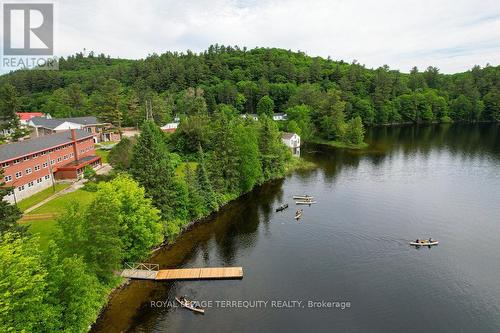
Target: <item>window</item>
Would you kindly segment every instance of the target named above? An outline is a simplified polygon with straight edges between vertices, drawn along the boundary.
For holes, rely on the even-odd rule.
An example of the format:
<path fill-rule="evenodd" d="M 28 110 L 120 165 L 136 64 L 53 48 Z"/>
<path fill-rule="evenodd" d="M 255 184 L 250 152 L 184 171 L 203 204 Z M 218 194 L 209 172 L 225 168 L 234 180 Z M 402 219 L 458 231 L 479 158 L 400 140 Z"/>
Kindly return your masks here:
<path fill-rule="evenodd" d="M 23 185 L 21 186 L 19 186 L 18 189 L 19 192 L 23 191 L 25 188 L 25 186 Z"/>
<path fill-rule="evenodd" d="M 37 153 L 32 155 L 34 156 L 33 157 L 34 159 L 38 157 L 40 155 Z"/>
<path fill-rule="evenodd" d="M 34 168 L 35 171 L 39 171 L 40 169 L 40 165 L 36 165 Z"/>
<path fill-rule="evenodd" d="M 46 150 L 45 152 L 44 150 L 43 153 L 42 151 L 40 155 L 42 156 L 47 154 Z"/>
<path fill-rule="evenodd" d="M 22 177 L 22 173 L 23 172 L 19 171 L 18 172 L 17 171 L 15 175 L 17 179 L 21 178 Z"/>
<path fill-rule="evenodd" d="M 30 156 L 26 156 L 22 159 L 25 161 L 29 160 L 30 158 Z"/>
<path fill-rule="evenodd" d="M 10 182 L 12 180 L 12 176 L 10 175 L 8 175 L 4 177 L 5 181 L 6 182 Z"/>
<path fill-rule="evenodd" d="M 32 173 L 32 169 L 31 168 L 27 168 L 25 171 L 26 174 L 31 174 Z"/>
<path fill-rule="evenodd" d="M 67 160 L 69 158 L 68 155 L 64 155 L 64 160 Z"/>
<path fill-rule="evenodd" d="M 43 168 L 47 168 L 48 166 L 48 162 L 44 162 L 42 165 Z"/>
<path fill-rule="evenodd" d="M 51 160 L 50 162 L 52 166 L 53 165 L 55 164 L 55 160 Z"/>
<path fill-rule="evenodd" d="M 17 164 L 20 163 L 20 159 L 15 159 L 17 160 L 14 160 L 13 164 Z"/>
<path fill-rule="evenodd" d="M 41 183 L 43 180 L 43 178 L 38 178 L 37 180 L 37 184 Z"/>
<path fill-rule="evenodd" d="M 10 165 L 9 162 L 4 162 L 3 164 L 2 162 L 2 167 L 5 168 L 6 168 Z"/>
<path fill-rule="evenodd" d="M 59 156 L 57 159 L 57 162 L 61 162 L 62 160 L 61 156 L 60 158 Z"/>
<path fill-rule="evenodd" d="M 29 186 L 27 187 L 32 187 L 34 184 L 34 182 L 32 181 L 27 184 Z"/>
<path fill-rule="evenodd" d="M 45 175 L 45 177 L 43 177 L 47 180 L 50 179 L 50 175 Z"/>

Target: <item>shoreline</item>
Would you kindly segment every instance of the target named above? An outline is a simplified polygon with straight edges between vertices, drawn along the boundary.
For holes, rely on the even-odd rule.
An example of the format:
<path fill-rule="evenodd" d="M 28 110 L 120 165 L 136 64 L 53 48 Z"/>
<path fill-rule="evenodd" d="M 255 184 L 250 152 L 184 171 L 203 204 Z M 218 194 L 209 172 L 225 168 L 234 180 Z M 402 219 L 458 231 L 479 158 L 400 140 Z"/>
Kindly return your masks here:
<path fill-rule="evenodd" d="M 232 199 L 221 205 L 219 208 L 208 215 L 198 219 L 190 221 L 183 226 L 179 232 L 171 239 L 165 238 L 163 242 L 158 246 L 152 249 L 146 260 L 152 259 L 159 250 L 167 250 L 174 245 L 179 237 L 190 230 L 194 227 L 204 223 L 208 223 L 211 217 L 225 209 L 231 203 L 242 198 L 252 191 L 266 183 L 285 178 L 293 172 L 299 170 L 308 170 L 317 167 L 316 163 L 309 162 L 300 157 L 292 157 L 292 161 L 287 164 L 284 176 L 271 179 L 263 183 L 253 187 L 251 190 Z M 93 327 L 99 320 L 101 318 L 108 307 L 110 300 L 118 293 L 129 285 L 133 279 L 118 277 L 120 282 L 114 287 L 110 289 L 105 302 L 100 310 L 98 315 L 95 319 L 89 326 L 89 333 Z"/>
<path fill-rule="evenodd" d="M 327 140 L 318 138 L 314 138 L 305 142 L 314 144 L 325 145 L 332 147 L 341 149 L 360 150 L 365 149 L 369 147 L 369 144 L 365 142 L 358 144 L 352 144 L 339 141 L 335 140 Z"/>

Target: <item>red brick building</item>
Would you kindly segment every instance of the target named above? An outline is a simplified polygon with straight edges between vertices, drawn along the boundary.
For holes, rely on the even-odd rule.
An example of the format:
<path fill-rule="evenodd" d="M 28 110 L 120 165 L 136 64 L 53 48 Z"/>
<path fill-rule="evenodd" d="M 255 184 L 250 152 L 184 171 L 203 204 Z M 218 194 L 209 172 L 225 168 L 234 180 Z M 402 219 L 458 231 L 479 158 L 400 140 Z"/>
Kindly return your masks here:
<path fill-rule="evenodd" d="M 6 185 L 14 188 L 14 193 L 4 198 L 8 201 L 13 202 L 30 196 L 52 185 L 55 179 L 75 179 L 81 176 L 86 166 L 96 167 L 101 164 L 101 158 L 95 154 L 93 134 L 82 130 L 72 130 L 14 143 L 0 145 L 0 165 L 4 171 L 4 181 Z"/>

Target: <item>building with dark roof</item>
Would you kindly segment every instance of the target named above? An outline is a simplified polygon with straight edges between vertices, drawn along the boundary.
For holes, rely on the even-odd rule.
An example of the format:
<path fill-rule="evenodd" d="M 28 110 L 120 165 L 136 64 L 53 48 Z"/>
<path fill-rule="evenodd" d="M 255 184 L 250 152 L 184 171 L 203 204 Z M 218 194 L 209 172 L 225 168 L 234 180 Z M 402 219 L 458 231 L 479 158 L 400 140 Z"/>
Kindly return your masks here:
<path fill-rule="evenodd" d="M 10 202 L 14 202 L 30 196 L 52 185 L 56 179 L 75 179 L 82 176 L 86 166 L 95 167 L 101 165 L 101 158 L 95 154 L 93 134 L 79 129 L 71 130 L 13 143 L 0 145 L 0 165 L 3 169 L 5 186 L 14 187 L 12 194 L 3 198 Z"/>
<path fill-rule="evenodd" d="M 110 141 L 120 141 L 119 133 L 113 130 L 111 124 L 99 121 L 95 116 L 76 117 L 64 118 L 54 118 L 42 116 L 35 117 L 32 117 L 27 124 L 34 129 L 33 134 L 34 137 L 39 137 L 50 134 L 66 131 L 70 129 L 80 129 L 93 134 L 95 142 Z"/>

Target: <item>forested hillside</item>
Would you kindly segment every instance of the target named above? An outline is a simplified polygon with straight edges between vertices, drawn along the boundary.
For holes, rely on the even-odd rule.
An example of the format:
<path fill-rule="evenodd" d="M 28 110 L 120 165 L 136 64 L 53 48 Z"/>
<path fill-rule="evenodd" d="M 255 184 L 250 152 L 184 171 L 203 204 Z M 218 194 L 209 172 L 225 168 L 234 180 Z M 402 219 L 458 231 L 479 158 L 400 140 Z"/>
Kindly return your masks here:
<path fill-rule="evenodd" d="M 200 55 L 191 52 L 155 54 L 143 60 L 121 60 L 91 53 L 87 56 L 79 54 L 60 61 L 60 71 L 19 71 L 0 77 L 3 99 L 10 96 L 4 84 L 12 84 L 16 90 L 9 93 L 19 95 L 18 108 L 22 111 L 43 111 L 57 117 L 93 114 L 121 126 L 138 126 L 145 118 L 145 108 L 150 102 L 156 122 L 162 125 L 174 116 L 214 113 L 220 103 L 229 105 L 241 113 L 276 112 L 291 112 L 292 127 L 298 127 L 307 136 L 309 131 L 317 132 L 326 138 L 336 135 L 330 126 L 340 118 L 348 120 L 360 116 L 365 125 L 407 122 L 500 121 L 500 66 L 475 67 L 464 73 L 449 75 L 440 74 L 438 68 L 430 67 L 421 72 L 414 67 L 408 75 L 385 67 L 373 70 L 355 62 L 350 64 L 340 61 L 310 57 L 303 53 L 277 49 L 256 48 L 251 50 L 214 45 Z M 326 117 L 333 109 L 342 113 Z"/>

